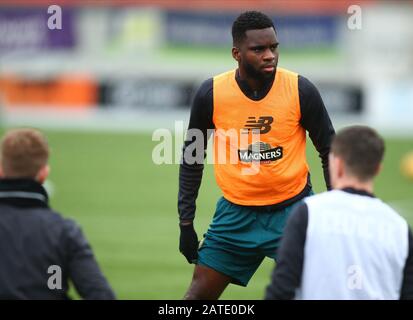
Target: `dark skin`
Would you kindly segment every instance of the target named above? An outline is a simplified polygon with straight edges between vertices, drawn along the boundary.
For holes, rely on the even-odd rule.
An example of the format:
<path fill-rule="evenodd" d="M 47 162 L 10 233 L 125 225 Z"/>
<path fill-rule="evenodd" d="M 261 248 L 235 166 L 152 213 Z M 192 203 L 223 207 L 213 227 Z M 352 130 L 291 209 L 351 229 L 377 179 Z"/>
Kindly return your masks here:
<path fill-rule="evenodd" d="M 246 36 L 241 43 L 236 43 L 232 50 L 232 56 L 238 63 L 238 67 L 240 78 L 246 81 L 253 90 L 257 90 L 263 87 L 265 82 L 274 75 L 279 58 L 278 47 L 279 43 L 274 28 L 265 28 L 267 29 L 249 30 L 246 32 Z"/>
<path fill-rule="evenodd" d="M 276 34 L 273 28 L 248 30 L 245 37 L 240 43 L 236 43 L 232 50 L 232 55 L 238 63 L 238 67 L 240 78 L 246 81 L 253 90 L 258 90 L 263 87 L 266 81 L 275 75 L 279 55 L 278 50 L 278 42 Z M 218 299 L 227 286 L 231 283 L 231 278 L 208 267 L 199 264 L 195 266 L 192 281 L 188 290 L 184 297 L 187 300 L 214 300 Z M 192 221 L 181 221 L 182 224 L 192 223 Z"/>

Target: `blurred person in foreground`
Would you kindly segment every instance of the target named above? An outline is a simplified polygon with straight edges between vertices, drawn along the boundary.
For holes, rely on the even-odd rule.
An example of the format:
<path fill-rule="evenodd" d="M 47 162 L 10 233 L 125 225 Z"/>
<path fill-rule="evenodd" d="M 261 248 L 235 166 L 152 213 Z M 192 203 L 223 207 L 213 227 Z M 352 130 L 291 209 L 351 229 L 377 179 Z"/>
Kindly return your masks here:
<path fill-rule="evenodd" d="M 49 207 L 48 202 L 48 194 L 42 185 L 45 181 L 49 173 L 48 159 L 49 155 L 49 148 L 46 139 L 39 131 L 32 129 L 15 129 L 7 132 L 1 141 L 0 163 L 0 299 L 68 299 L 68 281 L 71 280 L 80 296 L 85 299 L 115 299 L 114 294 L 98 266 L 91 248 L 79 227 L 74 221 L 64 218 Z"/>
<path fill-rule="evenodd" d="M 261 12 L 251 11 L 241 14 L 234 22 L 232 28 L 233 45 L 232 56 L 237 62 L 238 68 L 213 77 L 202 84 L 195 97 L 192 108 L 179 176 L 178 208 L 180 221 L 180 251 L 190 263 L 196 263 L 192 280 L 184 299 L 217 299 L 230 283 L 246 286 L 265 257 L 275 259 L 286 220 L 295 204 L 312 193 L 309 169 L 306 159 L 306 130 L 320 155 L 326 184 L 329 189 L 328 166 L 328 154 L 334 129 L 318 90 L 307 78 L 278 66 L 278 52 L 279 42 L 275 28 L 270 18 Z M 198 249 L 198 238 L 193 223 L 195 215 L 195 204 L 203 173 L 203 162 L 209 134 L 214 131 L 215 165 L 215 178 L 224 195 L 218 201 L 213 220 Z M 226 133 L 236 132 L 235 139 L 227 138 Z M 199 136 L 188 134 L 196 131 L 202 132 Z M 219 161 L 222 154 L 226 154 L 224 161 Z M 196 162 L 190 161 L 192 155 Z"/>
<path fill-rule="evenodd" d="M 373 180 L 380 171 L 384 152 L 384 141 L 373 129 L 361 126 L 353 126 L 340 131 L 333 140 L 329 157 L 330 178 L 334 190 L 307 198 L 293 211 L 287 223 L 279 252 L 279 259 L 266 292 L 266 299 L 413 299 L 413 240 L 411 230 L 404 218 L 373 194 Z"/>

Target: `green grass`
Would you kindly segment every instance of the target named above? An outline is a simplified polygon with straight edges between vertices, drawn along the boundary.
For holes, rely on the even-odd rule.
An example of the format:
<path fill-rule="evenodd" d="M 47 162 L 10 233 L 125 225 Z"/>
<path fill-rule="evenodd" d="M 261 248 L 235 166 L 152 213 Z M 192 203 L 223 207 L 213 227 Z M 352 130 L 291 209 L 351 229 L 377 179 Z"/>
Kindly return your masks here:
<path fill-rule="evenodd" d="M 178 165 L 154 165 L 151 158 L 152 149 L 159 142 L 152 142 L 150 134 L 127 133 L 91 133 L 46 131 L 52 151 L 51 158 L 51 173 L 50 180 L 54 187 L 54 193 L 51 199 L 51 205 L 65 216 L 73 218 L 81 225 L 93 247 L 100 265 L 119 298 L 124 299 L 181 299 L 191 279 L 193 268 L 178 251 L 178 220 L 177 211 Z M 376 194 L 387 201 L 413 200 L 413 183 L 403 178 L 399 172 L 399 160 L 402 154 L 413 148 L 413 140 L 393 140 L 387 140 L 387 153 L 383 172 L 377 183 Z M 215 204 L 220 194 L 214 180 L 212 166 L 207 165 L 198 201 L 198 208 L 195 224 L 199 237 L 205 232 L 214 212 Z M 231 285 L 223 295 L 222 299 L 261 299 L 273 265 L 272 261 L 267 259 L 254 276 L 247 289 Z M 311 143 L 309 143 L 308 160 L 312 169 L 313 186 L 316 192 L 324 191 L 323 182 L 319 162 Z M 413 201 L 404 201 L 403 208 L 406 216 L 413 212 Z"/>

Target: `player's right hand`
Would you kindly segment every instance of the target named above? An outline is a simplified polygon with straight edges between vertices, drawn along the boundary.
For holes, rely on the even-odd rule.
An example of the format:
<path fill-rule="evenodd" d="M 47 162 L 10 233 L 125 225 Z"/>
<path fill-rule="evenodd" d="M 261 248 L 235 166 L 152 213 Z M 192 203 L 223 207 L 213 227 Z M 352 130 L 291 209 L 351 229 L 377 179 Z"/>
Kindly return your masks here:
<path fill-rule="evenodd" d="M 192 222 L 188 224 L 180 224 L 180 239 L 179 248 L 180 252 L 184 255 L 188 262 L 189 263 L 197 263 L 198 253 L 198 246 L 199 244 L 197 235 Z"/>

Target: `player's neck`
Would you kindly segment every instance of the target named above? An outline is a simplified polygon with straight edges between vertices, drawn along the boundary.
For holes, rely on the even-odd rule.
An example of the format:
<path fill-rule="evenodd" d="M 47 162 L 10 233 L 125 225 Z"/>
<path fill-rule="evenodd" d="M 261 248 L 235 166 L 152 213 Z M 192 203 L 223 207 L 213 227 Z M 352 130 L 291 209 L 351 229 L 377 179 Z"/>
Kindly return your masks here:
<path fill-rule="evenodd" d="M 247 84 L 252 91 L 259 91 L 265 87 L 269 82 L 273 81 L 273 77 L 271 77 L 267 79 L 262 78 L 262 79 L 250 77 L 247 74 L 247 73 L 240 68 L 238 68 L 238 71 L 239 79 L 247 83 Z"/>
<path fill-rule="evenodd" d="M 364 182 L 352 177 L 342 177 L 335 181 L 334 184 L 334 189 L 338 189 L 351 188 L 368 192 L 368 193 L 373 194 L 374 189 L 374 185 L 372 180 L 371 180 Z"/>

